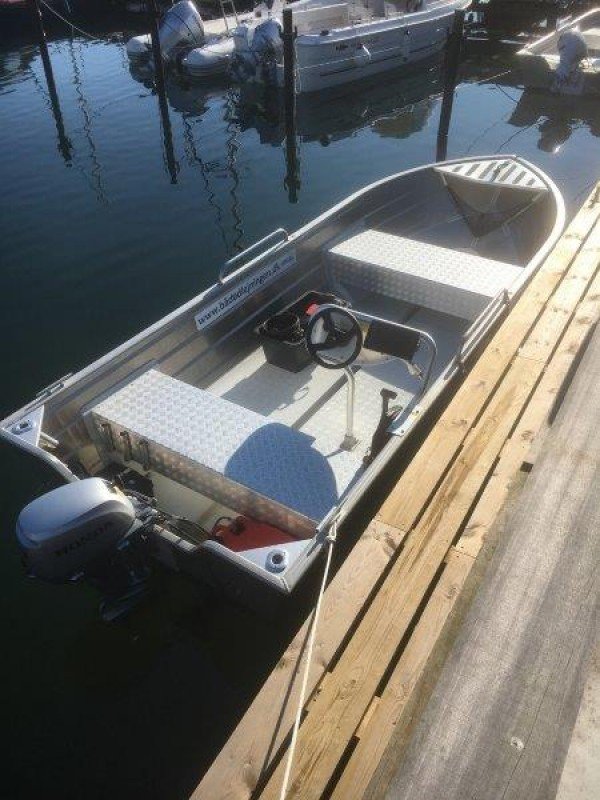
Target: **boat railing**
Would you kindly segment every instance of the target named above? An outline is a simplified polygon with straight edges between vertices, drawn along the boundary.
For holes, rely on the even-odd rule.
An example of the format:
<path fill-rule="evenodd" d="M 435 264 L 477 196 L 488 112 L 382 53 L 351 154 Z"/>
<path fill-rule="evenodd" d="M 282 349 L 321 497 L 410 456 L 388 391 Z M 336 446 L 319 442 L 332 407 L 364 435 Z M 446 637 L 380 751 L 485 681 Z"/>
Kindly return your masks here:
<path fill-rule="evenodd" d="M 260 256 L 266 256 L 289 239 L 289 234 L 287 230 L 283 228 L 279 228 L 252 244 L 245 250 L 229 259 L 222 267 L 219 273 L 218 279 L 221 284 L 228 278 L 232 277 L 231 272 L 232 268 L 239 264 L 241 265 L 235 270 L 236 274 L 251 266 L 254 261 L 247 261 L 248 258 L 262 247 L 268 247 Z M 248 263 L 242 264 L 245 260 Z"/>
<path fill-rule="evenodd" d="M 455 363 L 462 369 L 466 359 L 473 350 L 488 329 L 495 316 L 500 313 L 502 309 L 510 304 L 510 295 L 507 289 L 503 287 L 490 302 L 479 317 L 475 320 L 463 334 L 461 338 L 461 342 L 455 358 Z"/>

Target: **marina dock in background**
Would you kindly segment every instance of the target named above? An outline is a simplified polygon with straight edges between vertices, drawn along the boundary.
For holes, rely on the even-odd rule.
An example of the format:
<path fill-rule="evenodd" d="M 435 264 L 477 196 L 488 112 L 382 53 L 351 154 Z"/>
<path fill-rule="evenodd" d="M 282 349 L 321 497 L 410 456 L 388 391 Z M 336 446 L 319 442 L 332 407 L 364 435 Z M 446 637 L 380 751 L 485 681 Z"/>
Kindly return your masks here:
<path fill-rule="evenodd" d="M 598 183 L 536 275 L 499 326 L 325 592 L 287 797 L 307 800 L 361 798 L 553 797 L 566 759 L 569 770 L 561 785 L 578 780 L 567 756 L 594 642 L 597 589 L 594 567 L 599 555 L 595 532 L 598 463 L 597 428 L 598 337 L 592 335 L 600 317 L 600 187 Z M 265 800 L 279 797 L 299 697 L 310 619 L 299 630 L 192 796 L 194 800 Z"/>

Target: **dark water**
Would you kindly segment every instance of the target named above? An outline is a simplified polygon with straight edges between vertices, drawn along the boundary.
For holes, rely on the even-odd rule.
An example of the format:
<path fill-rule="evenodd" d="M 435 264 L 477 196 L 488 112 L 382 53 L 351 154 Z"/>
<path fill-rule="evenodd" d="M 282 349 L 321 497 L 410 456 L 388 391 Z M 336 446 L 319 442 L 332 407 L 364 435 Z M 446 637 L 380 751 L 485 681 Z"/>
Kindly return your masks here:
<path fill-rule="evenodd" d="M 299 187 L 295 204 L 290 201 L 282 120 L 276 99 L 246 95 L 227 87 L 169 85 L 169 128 L 162 125 L 156 95 L 130 72 L 122 43 L 60 36 L 50 44 L 65 133 L 58 136 L 37 49 L 0 33 L 0 260 L 0 343 L 3 367 L 0 416 L 12 411 L 53 379 L 79 368 L 210 284 L 223 260 L 277 226 L 294 229 L 362 185 L 396 171 L 434 160 L 439 107 L 439 72 L 431 66 L 418 78 L 386 75 L 368 89 L 352 88 L 344 99 L 324 98 L 298 108 Z M 159 575 L 153 600 L 120 625 L 98 622 L 95 596 L 80 587 L 49 587 L 28 581 L 22 574 L 12 531 L 17 510 L 43 488 L 49 476 L 4 446 L 0 449 L 2 625 L 3 798 L 106 797 L 184 798 L 189 794 L 270 668 L 301 611 L 291 608 L 287 625 L 267 623 L 177 578 Z M 512 67 L 510 59 L 485 56 L 469 63 L 455 105 L 448 156 L 512 151 L 539 163 L 560 185 L 572 213 L 599 174 L 600 111 L 593 103 L 523 94 L 513 73 L 494 82 L 472 83 Z"/>

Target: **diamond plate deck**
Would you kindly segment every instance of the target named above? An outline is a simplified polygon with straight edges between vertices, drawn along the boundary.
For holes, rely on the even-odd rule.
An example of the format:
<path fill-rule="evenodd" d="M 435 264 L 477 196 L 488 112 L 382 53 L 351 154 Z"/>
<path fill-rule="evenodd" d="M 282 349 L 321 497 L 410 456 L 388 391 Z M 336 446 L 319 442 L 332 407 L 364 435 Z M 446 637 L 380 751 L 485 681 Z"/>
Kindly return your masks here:
<path fill-rule="evenodd" d="M 86 414 L 94 440 L 106 449 L 106 438 L 102 425 L 107 423 L 111 426 L 117 454 L 125 461 L 124 440 L 119 434 L 127 431 L 131 440 L 133 461 L 142 465 L 147 457 L 151 469 L 243 513 L 285 528 L 299 535 L 310 536 L 316 524 L 341 498 L 358 474 L 363 464 L 356 455 L 339 450 L 336 443 L 321 442 L 321 453 L 314 445 L 313 437 L 154 370 L 150 370 L 100 402 Z M 148 454 L 142 440 L 148 443 Z"/>
<path fill-rule="evenodd" d="M 470 161 L 436 167 L 436 171 L 443 173 L 451 173 L 476 182 L 501 185 L 508 185 L 512 187 L 523 187 L 529 189 L 547 190 L 547 186 L 538 176 L 522 163 L 510 158 L 488 159 L 480 161 Z"/>
<path fill-rule="evenodd" d="M 337 279 L 350 285 L 356 285 L 363 289 L 407 301 L 423 307 L 465 319 L 475 319 L 499 291 L 510 286 L 522 274 L 522 268 L 469 253 L 450 249 L 374 230 L 365 230 L 338 244 L 328 252 Z"/>
<path fill-rule="evenodd" d="M 284 424 L 294 427 L 307 416 L 324 395 L 344 385 L 346 379 L 340 373 L 311 364 L 301 371 L 294 373 L 267 363 L 262 347 L 257 347 L 251 354 L 228 370 L 225 374 L 206 387 L 209 392 Z"/>

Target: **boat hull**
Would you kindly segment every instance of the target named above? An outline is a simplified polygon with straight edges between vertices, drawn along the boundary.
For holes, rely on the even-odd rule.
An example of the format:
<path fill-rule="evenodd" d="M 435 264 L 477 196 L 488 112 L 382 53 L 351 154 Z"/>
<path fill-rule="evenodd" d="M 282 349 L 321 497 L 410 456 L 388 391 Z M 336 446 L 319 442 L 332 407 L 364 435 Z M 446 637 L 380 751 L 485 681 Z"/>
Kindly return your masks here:
<path fill-rule="evenodd" d="M 432 57 L 444 48 L 451 28 L 455 11 L 466 6 L 464 2 L 448 3 L 443 12 L 438 9 L 404 15 L 356 25 L 349 29 L 334 30 L 321 33 L 299 35 L 295 42 L 296 58 L 296 92 L 312 92 L 375 76 L 384 72 L 417 63 Z M 279 64 L 277 72 L 278 85 L 283 86 L 284 75 L 283 64 Z"/>
<path fill-rule="evenodd" d="M 525 88 L 552 92 L 556 94 L 571 95 L 583 95 L 600 96 L 600 73 L 594 70 L 582 69 L 569 80 L 562 82 L 557 82 L 556 68 L 557 64 L 541 55 L 527 53 L 520 59 L 520 74 Z"/>
<path fill-rule="evenodd" d="M 179 60 L 180 71 L 192 77 L 199 78 L 228 74 L 235 48 L 232 37 L 224 37 L 217 40 L 210 41 L 202 47 L 192 49 Z"/>

